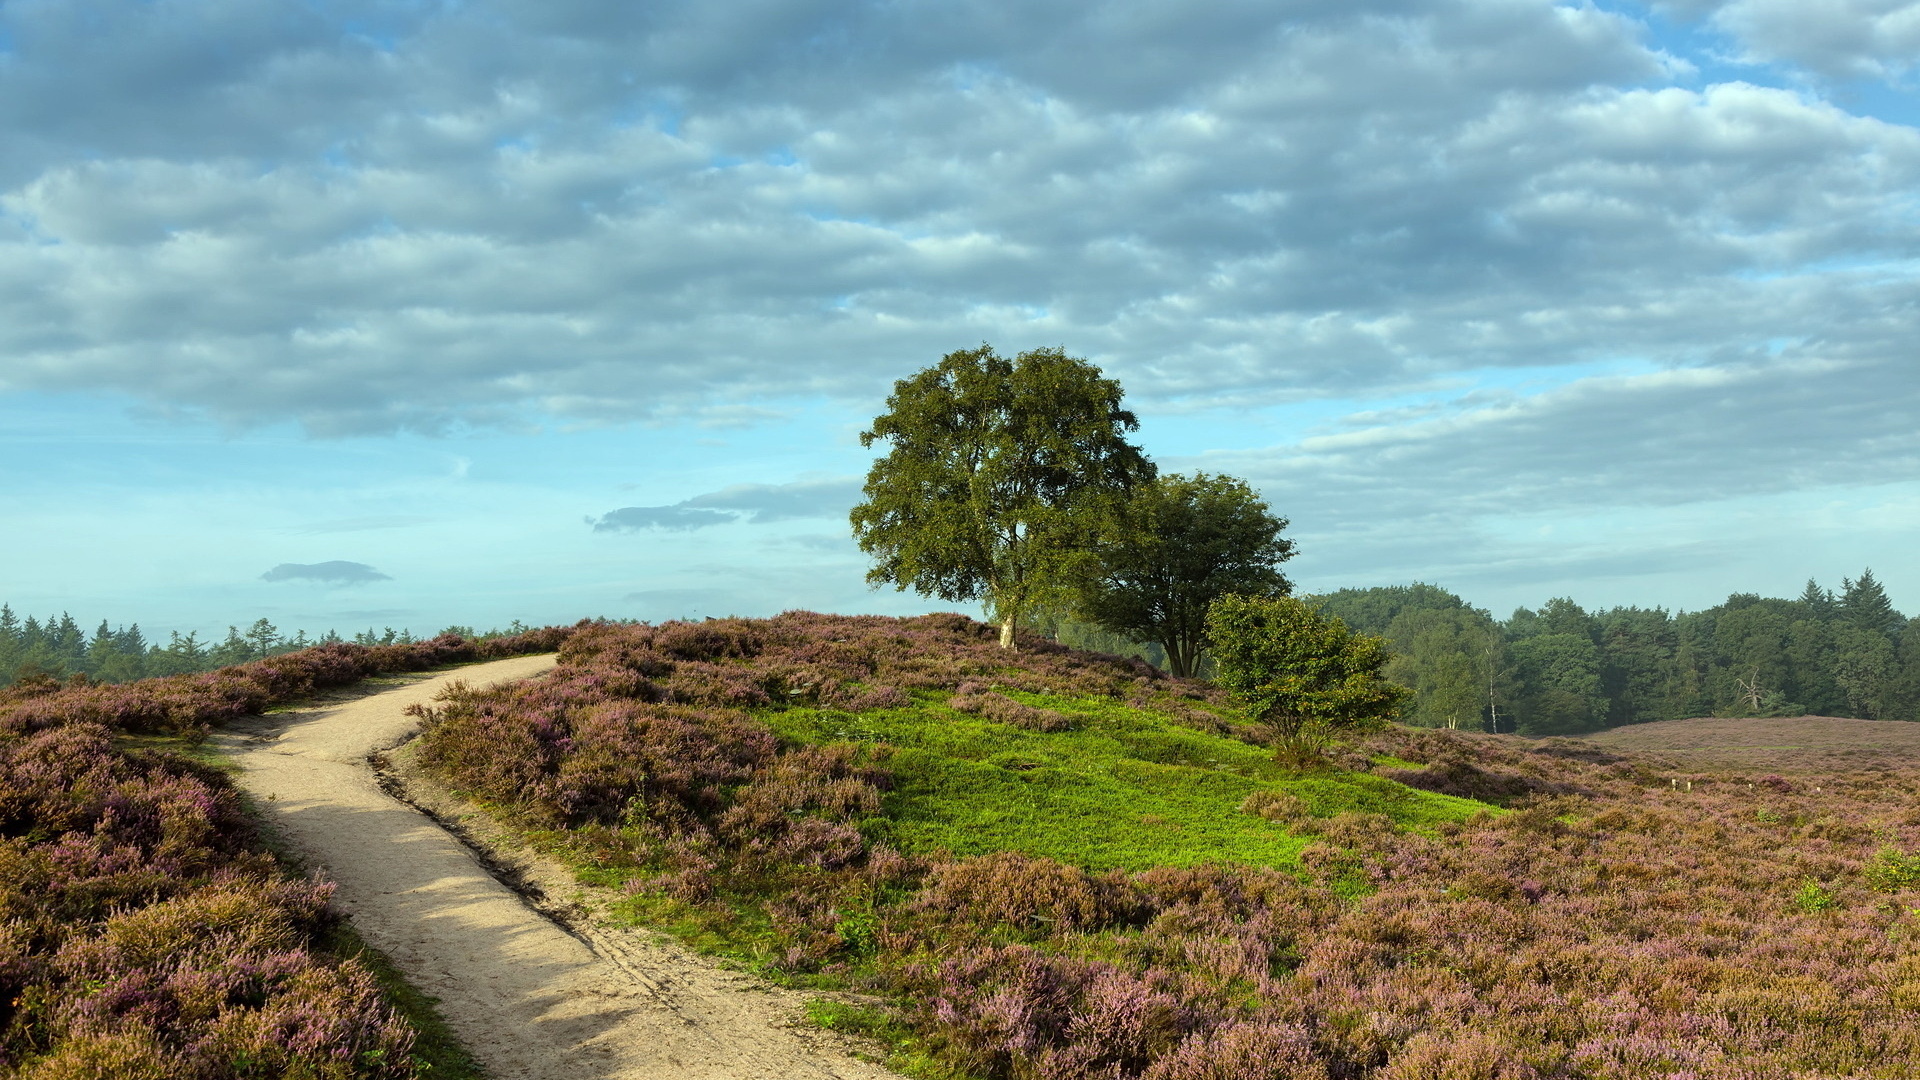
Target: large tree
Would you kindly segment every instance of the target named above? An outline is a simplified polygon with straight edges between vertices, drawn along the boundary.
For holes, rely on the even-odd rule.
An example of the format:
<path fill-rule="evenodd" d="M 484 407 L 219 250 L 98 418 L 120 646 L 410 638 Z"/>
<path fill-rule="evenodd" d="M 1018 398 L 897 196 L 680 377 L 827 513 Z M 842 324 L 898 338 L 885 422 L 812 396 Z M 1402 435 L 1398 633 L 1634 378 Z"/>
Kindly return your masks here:
<path fill-rule="evenodd" d="M 1327 741 L 1342 731 L 1364 730 L 1396 717 L 1412 692 L 1386 679 L 1382 671 L 1391 656 L 1383 638 L 1353 633 L 1340 619 L 1326 617 L 1308 603 L 1291 597 L 1269 598 L 1228 595 L 1216 601 L 1209 612 L 1209 630 L 1218 671 L 1217 682 L 1241 701 L 1252 718 L 1273 727 L 1278 756 L 1303 766 L 1315 759 Z"/>
<path fill-rule="evenodd" d="M 1206 614 L 1213 601 L 1227 594 L 1274 596 L 1287 594 L 1291 585 L 1276 567 L 1294 554 L 1294 543 L 1279 536 L 1287 524 L 1244 481 L 1228 476 L 1198 473 L 1190 477 L 1171 473 L 1138 487 L 1111 521 L 1094 569 L 1079 585 L 1076 607 L 1082 617 L 1100 627 L 1136 641 L 1157 641 L 1164 649 L 1168 665 L 1175 675 L 1190 676 L 1206 642 Z"/>
<path fill-rule="evenodd" d="M 940 363 L 896 384 L 886 409 L 860 437 L 864 446 L 886 439 L 891 447 L 869 470 L 864 499 L 850 514 L 855 540 L 875 561 L 867 579 L 956 601 L 985 599 L 1001 628 L 1001 646 L 1010 648 L 1024 609 L 1059 592 L 1076 561 L 1086 556 L 1103 515 L 1110 514 L 1132 488 L 1153 478 L 1154 467 L 1123 435 L 1139 427 L 1135 415 L 1121 407 L 1121 386 L 1089 362 L 1054 348 L 1028 351 L 1008 360 L 987 346 L 948 354 Z"/>

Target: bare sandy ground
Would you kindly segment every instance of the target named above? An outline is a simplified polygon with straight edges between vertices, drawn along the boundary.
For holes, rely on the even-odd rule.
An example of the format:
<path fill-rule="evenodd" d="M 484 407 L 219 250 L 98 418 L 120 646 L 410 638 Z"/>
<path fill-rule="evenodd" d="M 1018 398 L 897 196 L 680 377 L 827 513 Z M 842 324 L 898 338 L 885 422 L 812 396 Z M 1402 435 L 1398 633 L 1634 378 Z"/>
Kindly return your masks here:
<path fill-rule="evenodd" d="M 483 663 L 349 702 L 275 714 L 217 737 L 243 768 L 240 784 L 254 795 L 272 827 L 318 871 L 338 883 L 336 900 L 368 943 L 385 952 L 413 986 L 440 999 L 441 1014 L 495 1080 L 762 1080 L 878 1080 L 895 1075 L 849 1055 L 846 1044 L 828 1033 L 794 1026 L 800 996 L 774 990 L 745 974 L 724 970 L 660 937 L 612 927 L 597 917 L 591 897 L 555 900 L 570 884 L 564 870 L 522 853 L 511 872 L 548 906 L 564 909 L 566 926 L 538 910 L 489 872 L 466 846 L 421 811 L 387 795 L 368 760 L 405 742 L 416 730 L 406 705 L 430 701 L 453 680 L 481 685 L 539 675 L 554 664 L 551 655 Z M 487 827 L 446 794 L 424 785 L 414 798 L 443 817 L 465 814 L 474 828 Z"/>

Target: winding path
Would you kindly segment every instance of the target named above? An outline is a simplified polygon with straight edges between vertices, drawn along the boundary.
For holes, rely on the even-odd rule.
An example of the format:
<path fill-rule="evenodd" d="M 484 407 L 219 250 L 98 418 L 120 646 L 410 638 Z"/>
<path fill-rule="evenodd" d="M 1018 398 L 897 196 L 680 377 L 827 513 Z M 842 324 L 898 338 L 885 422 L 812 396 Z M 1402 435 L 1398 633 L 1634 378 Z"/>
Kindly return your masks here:
<path fill-rule="evenodd" d="M 455 679 L 475 686 L 536 676 L 554 665 L 552 656 L 533 656 L 475 665 L 343 704 L 269 715 L 253 726 L 217 737 L 243 768 L 239 783 L 253 794 L 271 826 L 318 871 L 337 882 L 336 902 L 366 941 L 386 954 L 415 987 L 438 998 L 441 1014 L 494 1080 L 879 1080 L 893 1075 L 789 1027 L 793 1002 L 740 973 L 724 971 L 668 942 L 586 926 L 570 932 L 543 915 L 489 873 L 463 844 L 424 814 L 384 793 L 368 758 L 406 742 L 416 728 L 405 707 L 429 701 Z"/>

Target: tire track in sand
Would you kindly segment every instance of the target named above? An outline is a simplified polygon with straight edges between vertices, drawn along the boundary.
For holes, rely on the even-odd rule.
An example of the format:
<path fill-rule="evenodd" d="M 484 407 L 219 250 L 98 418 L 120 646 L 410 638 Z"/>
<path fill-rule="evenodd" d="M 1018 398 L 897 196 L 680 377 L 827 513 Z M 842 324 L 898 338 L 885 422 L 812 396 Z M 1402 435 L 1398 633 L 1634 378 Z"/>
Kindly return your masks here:
<path fill-rule="evenodd" d="M 405 742 L 417 729 L 405 707 L 430 701 L 454 680 L 477 686 L 535 676 L 553 667 L 554 657 L 534 655 L 474 665 L 350 702 L 276 714 L 215 737 L 243 769 L 238 782 L 254 796 L 269 825 L 318 871 L 337 883 L 336 901 L 368 943 L 384 952 L 413 986 L 440 999 L 440 1013 L 494 1080 L 884 1080 L 895 1075 L 790 1029 L 792 1002 L 738 973 L 724 971 L 670 943 L 630 934 L 570 933 L 493 877 L 464 845 L 431 819 L 383 791 L 368 758 Z"/>

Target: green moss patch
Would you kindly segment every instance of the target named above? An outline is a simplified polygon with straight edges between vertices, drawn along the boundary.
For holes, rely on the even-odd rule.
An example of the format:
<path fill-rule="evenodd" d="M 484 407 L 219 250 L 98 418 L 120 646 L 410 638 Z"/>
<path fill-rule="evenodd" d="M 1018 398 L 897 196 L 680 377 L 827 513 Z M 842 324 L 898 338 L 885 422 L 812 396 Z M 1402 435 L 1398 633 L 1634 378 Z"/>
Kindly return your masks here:
<path fill-rule="evenodd" d="M 911 707 L 853 713 L 807 708 L 769 711 L 758 716 L 782 738 L 795 743 L 884 742 L 896 748 L 888 764 L 897 784 L 884 801 L 882 815 L 862 824 L 868 835 L 911 853 L 967 856 L 1006 850 L 1053 858 L 1097 870 L 1225 862 L 1281 867 L 1297 865 L 1299 852 L 1312 839 L 1238 809 L 1256 791 L 1277 790 L 1297 796 L 1320 818 L 1348 812 L 1383 814 L 1404 827 L 1464 820 L 1487 805 L 1421 791 L 1376 776 L 1346 772 L 1300 775 L 1281 767 L 1265 749 L 1182 726 L 1163 716 L 1104 699 L 1008 692 L 1020 702 L 1066 714 L 1074 723 L 1068 731 L 1043 733 L 958 712 L 929 695 Z"/>

